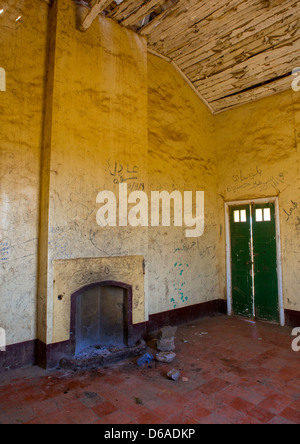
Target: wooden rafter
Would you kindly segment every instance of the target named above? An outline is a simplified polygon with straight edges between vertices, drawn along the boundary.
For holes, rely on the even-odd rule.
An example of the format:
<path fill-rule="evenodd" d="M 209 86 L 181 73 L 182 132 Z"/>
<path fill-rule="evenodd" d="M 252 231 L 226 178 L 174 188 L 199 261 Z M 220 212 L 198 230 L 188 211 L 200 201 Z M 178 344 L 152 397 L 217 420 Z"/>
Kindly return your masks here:
<path fill-rule="evenodd" d="M 151 34 L 152 30 L 158 26 L 165 20 L 167 16 L 171 14 L 178 9 L 178 6 L 179 0 L 177 0 L 177 2 L 173 4 L 173 5 L 166 9 L 158 15 L 146 25 L 144 26 L 138 31 L 140 35 L 142 35 L 147 36 Z"/>
<path fill-rule="evenodd" d="M 91 4 L 91 6 L 84 18 L 81 24 L 80 29 L 80 30 L 85 31 L 89 28 L 97 16 L 103 11 L 112 3 L 113 3 L 113 0 L 93 0 Z"/>
<path fill-rule="evenodd" d="M 154 9 L 165 2 L 165 0 L 150 0 L 150 1 L 146 3 L 142 6 L 134 13 L 132 14 L 120 23 L 124 26 L 130 26 L 135 24 L 147 16 Z"/>
<path fill-rule="evenodd" d="M 291 72 L 293 68 L 300 65 L 300 12 L 299 0 L 142 0 L 93 0 L 83 19 L 81 29 L 86 30 L 100 13 L 122 25 L 135 31 L 140 35 L 147 37 L 148 51 L 170 62 L 213 113 L 223 111 L 239 105 L 283 91 L 291 87 Z"/>
<path fill-rule="evenodd" d="M 125 0 L 122 2 L 113 9 L 108 15 L 108 17 L 113 19 L 120 23 L 120 22 L 128 17 L 133 13 L 139 9 L 145 2 L 144 0 L 134 0 L 136 1 L 129 0 Z"/>

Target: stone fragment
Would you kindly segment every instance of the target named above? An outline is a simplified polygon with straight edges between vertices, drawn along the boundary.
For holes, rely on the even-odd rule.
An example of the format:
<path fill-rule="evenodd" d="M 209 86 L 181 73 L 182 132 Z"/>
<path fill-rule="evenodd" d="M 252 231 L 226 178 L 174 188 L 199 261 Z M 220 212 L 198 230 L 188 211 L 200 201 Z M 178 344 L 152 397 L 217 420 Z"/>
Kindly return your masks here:
<path fill-rule="evenodd" d="M 146 364 L 150 364 L 154 358 L 152 354 L 148 353 L 146 353 L 137 360 L 137 363 L 140 367 L 145 365 Z"/>
<path fill-rule="evenodd" d="M 175 349 L 175 336 L 177 329 L 177 327 L 173 327 L 167 326 L 169 327 L 165 327 L 160 330 L 157 336 L 157 348 L 158 350 L 163 352 L 170 351 L 174 351 Z"/>
<path fill-rule="evenodd" d="M 159 332 L 157 336 L 158 339 L 170 339 L 175 337 L 177 329 L 177 327 L 176 327 L 166 326 L 168 327 L 163 327 Z"/>
<path fill-rule="evenodd" d="M 180 372 L 178 370 L 174 369 L 173 369 L 167 373 L 168 378 L 174 381 L 178 381 L 180 377 Z"/>
<path fill-rule="evenodd" d="M 156 354 L 156 360 L 160 362 L 166 363 L 170 363 L 175 359 L 176 355 L 174 352 L 170 352 L 168 351 L 166 352 L 161 352 Z"/>
<path fill-rule="evenodd" d="M 173 339 L 159 340 L 157 342 L 157 349 L 162 352 L 172 351 L 176 350 L 175 349 L 174 337 Z"/>

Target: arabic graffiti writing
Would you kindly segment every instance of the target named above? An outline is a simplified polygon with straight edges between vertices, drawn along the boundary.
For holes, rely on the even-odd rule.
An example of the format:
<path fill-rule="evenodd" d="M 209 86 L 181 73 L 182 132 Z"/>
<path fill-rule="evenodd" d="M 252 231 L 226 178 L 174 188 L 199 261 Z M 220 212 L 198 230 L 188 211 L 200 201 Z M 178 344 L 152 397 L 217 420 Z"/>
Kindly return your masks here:
<path fill-rule="evenodd" d="M 259 188 L 262 192 L 270 188 L 276 190 L 281 187 L 281 185 L 285 184 L 285 178 L 283 172 L 276 175 L 271 176 L 264 180 L 263 181 L 261 177 L 262 171 L 257 168 L 257 172 L 249 175 L 243 175 L 240 171 L 240 175 L 233 175 L 233 180 L 235 181 L 235 185 L 227 186 L 227 192 L 232 192 L 234 193 L 244 189 L 250 190 Z"/>
<path fill-rule="evenodd" d="M 287 210 L 283 209 L 284 212 L 287 216 L 286 222 L 287 220 L 287 223 L 298 208 L 299 206 L 298 202 L 295 202 L 291 200 L 291 202 L 292 206 Z"/>
<path fill-rule="evenodd" d="M 238 182 L 240 181 L 242 182 L 246 180 L 253 179 L 258 176 L 262 177 L 262 169 L 256 166 L 256 171 L 252 173 L 248 174 L 244 176 L 244 175 L 241 170 L 240 170 L 239 174 L 236 174 L 232 176 L 234 182 Z"/>
<path fill-rule="evenodd" d="M 106 160 L 107 165 L 106 169 L 113 178 L 113 184 L 118 185 L 123 183 L 127 183 L 129 191 L 145 191 L 145 184 L 140 180 L 139 173 L 139 169 L 137 165 L 124 164 L 120 162 L 113 162 L 109 159 Z"/>

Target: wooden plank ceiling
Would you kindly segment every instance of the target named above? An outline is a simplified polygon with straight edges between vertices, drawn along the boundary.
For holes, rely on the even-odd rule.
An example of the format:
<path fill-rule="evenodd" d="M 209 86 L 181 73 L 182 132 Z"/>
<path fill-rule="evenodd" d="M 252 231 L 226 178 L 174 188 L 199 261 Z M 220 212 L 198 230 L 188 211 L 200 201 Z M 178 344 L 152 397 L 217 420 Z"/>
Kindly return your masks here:
<path fill-rule="evenodd" d="M 99 13 L 109 18 L 147 38 L 149 50 L 159 54 L 174 64 L 194 88 L 214 114 L 291 88 L 293 69 L 300 66 L 300 0 L 294 0 L 121 0 L 92 0 L 88 5 L 88 10 L 82 24 L 82 29 L 86 30 Z"/>

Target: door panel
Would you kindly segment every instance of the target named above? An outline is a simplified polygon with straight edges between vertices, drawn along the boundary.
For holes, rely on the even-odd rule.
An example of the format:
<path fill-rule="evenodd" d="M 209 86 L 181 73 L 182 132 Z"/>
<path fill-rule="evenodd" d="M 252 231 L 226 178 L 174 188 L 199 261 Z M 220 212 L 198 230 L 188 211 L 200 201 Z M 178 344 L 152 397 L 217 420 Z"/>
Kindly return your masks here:
<path fill-rule="evenodd" d="M 232 308 L 234 314 L 271 321 L 279 321 L 278 287 L 277 272 L 277 251 L 276 238 L 275 207 L 274 203 L 268 203 L 266 204 L 255 204 L 230 207 L 231 253 L 232 283 Z"/>
<path fill-rule="evenodd" d="M 276 237 L 275 214 L 275 207 L 273 203 L 261 205 L 254 205 L 253 220 L 253 241 L 254 263 L 255 295 L 255 311 L 257 319 L 263 319 L 271 321 L 279 321 L 278 292 L 277 267 Z"/>
<path fill-rule="evenodd" d="M 235 314 L 249 317 L 253 317 L 253 302 L 252 279 L 251 245 L 250 206 L 231 207 L 230 214 L 231 238 L 232 293 L 233 311 Z"/>

